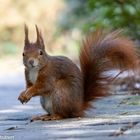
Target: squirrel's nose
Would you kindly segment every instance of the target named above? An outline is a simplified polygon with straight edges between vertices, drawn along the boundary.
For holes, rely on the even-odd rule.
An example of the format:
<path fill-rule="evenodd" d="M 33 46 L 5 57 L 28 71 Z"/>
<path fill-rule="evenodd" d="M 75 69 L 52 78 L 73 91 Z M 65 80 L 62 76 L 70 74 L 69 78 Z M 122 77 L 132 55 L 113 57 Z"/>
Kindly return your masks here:
<path fill-rule="evenodd" d="M 34 64 L 34 60 L 29 60 L 29 64 L 33 66 Z"/>

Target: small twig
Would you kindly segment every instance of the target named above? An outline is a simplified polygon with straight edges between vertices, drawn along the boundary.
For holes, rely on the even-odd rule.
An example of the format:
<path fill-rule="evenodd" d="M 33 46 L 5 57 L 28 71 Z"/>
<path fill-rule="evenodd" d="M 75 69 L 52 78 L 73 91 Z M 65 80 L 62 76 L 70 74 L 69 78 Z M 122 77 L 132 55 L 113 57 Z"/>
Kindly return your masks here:
<path fill-rule="evenodd" d="M 124 126 L 118 130 L 109 135 L 110 136 L 118 136 L 122 135 L 128 130 L 132 128 L 140 122 L 131 122 L 129 123 L 127 124 L 129 125 Z"/>

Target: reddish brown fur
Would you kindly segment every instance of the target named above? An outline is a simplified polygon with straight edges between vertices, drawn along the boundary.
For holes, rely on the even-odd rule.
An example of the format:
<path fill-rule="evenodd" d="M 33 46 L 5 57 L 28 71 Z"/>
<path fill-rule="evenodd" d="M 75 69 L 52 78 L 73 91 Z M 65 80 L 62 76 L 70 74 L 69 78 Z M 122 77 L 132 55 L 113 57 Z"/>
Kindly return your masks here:
<path fill-rule="evenodd" d="M 118 30 L 115 31 L 108 34 L 102 30 L 98 30 L 94 33 L 90 33 L 83 42 L 83 46 L 81 50 L 80 57 L 81 66 L 82 72 L 84 79 L 84 91 L 85 107 L 86 109 L 89 105 L 89 101 L 91 101 L 100 97 L 107 96 L 108 94 L 108 85 L 112 79 L 115 77 L 110 77 L 106 75 L 103 75 L 103 72 L 105 72 L 114 68 L 116 68 L 122 70 L 122 71 L 131 69 L 134 70 L 136 69 L 138 65 L 137 61 L 138 59 L 135 45 L 131 40 L 124 37 L 120 35 L 120 31 Z"/>
<path fill-rule="evenodd" d="M 22 103 L 28 102 L 32 97 L 37 96 L 41 96 L 41 106 L 50 114 L 37 117 L 33 118 L 34 121 L 39 119 L 44 120 L 52 120 L 66 118 L 83 116 L 85 111 L 90 105 L 90 101 L 108 95 L 108 85 L 112 77 L 107 76 L 102 73 L 114 68 L 119 68 L 122 70 L 135 69 L 137 65 L 137 55 L 134 47 L 134 43 L 128 39 L 120 36 L 118 31 L 107 34 L 103 31 L 100 30 L 93 33 L 88 36 L 83 43 L 83 46 L 80 53 L 81 71 L 79 69 L 71 60 L 66 57 L 58 56 L 50 56 L 46 53 L 42 36 L 36 25 L 37 39 L 35 43 L 30 43 L 28 39 L 28 29 L 25 25 L 25 44 L 23 56 L 23 60 L 25 67 L 26 86 L 26 90 L 20 94 L 19 99 Z"/>

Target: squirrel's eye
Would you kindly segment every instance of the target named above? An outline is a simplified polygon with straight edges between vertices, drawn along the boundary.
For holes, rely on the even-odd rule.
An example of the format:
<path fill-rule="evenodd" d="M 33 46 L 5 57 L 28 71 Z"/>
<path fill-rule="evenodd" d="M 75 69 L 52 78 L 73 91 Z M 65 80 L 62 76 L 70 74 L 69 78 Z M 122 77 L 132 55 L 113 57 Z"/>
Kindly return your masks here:
<path fill-rule="evenodd" d="M 25 56 L 25 53 L 21 54 L 24 56 Z"/>
<path fill-rule="evenodd" d="M 41 51 L 38 53 L 41 55 L 43 55 L 43 52 Z"/>

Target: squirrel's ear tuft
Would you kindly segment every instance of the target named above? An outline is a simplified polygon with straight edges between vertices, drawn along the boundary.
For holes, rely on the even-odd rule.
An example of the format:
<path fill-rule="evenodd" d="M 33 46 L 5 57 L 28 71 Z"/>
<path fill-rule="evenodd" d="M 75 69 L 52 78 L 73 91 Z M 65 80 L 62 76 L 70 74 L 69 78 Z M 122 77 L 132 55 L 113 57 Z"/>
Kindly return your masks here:
<path fill-rule="evenodd" d="M 29 43 L 28 34 L 28 28 L 26 24 L 24 24 L 25 37 L 25 45 L 26 47 Z"/>
<path fill-rule="evenodd" d="M 36 43 L 37 43 L 39 48 L 44 49 L 45 49 L 43 38 L 41 32 L 38 28 L 37 25 L 35 25 L 36 29 L 37 38 Z"/>

